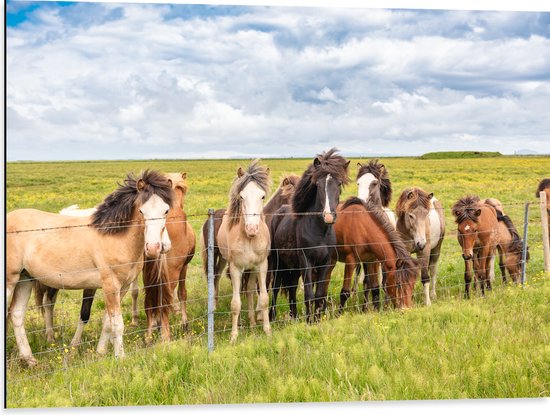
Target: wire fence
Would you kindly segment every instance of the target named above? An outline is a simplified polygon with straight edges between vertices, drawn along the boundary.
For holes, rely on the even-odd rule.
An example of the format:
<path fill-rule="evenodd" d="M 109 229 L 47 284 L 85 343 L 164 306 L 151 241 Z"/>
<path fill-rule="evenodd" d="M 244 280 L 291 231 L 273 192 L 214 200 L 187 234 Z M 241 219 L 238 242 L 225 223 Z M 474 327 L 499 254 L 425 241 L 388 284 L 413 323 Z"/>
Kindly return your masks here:
<path fill-rule="evenodd" d="M 34 355 L 41 363 L 33 371 L 21 370 L 15 336 L 12 329 L 8 333 L 9 322 L 6 328 L 6 360 L 9 382 L 20 382 L 36 376 L 42 376 L 92 363 L 104 358 L 112 358 L 112 352 L 101 358 L 94 351 L 101 328 L 106 292 L 97 296 L 89 321 L 79 344 L 70 345 L 72 334 L 76 327 L 82 301 L 94 299 L 62 290 L 55 304 L 55 323 L 51 328 L 55 334 L 54 342 L 49 343 L 45 340 L 48 330 L 43 321 L 43 314 L 50 304 L 36 305 L 29 304 L 25 321 L 27 335 Z M 187 280 L 188 299 L 181 301 L 175 293 L 173 303 L 157 305 L 159 311 L 168 305 L 177 312 L 171 314 L 169 326 L 172 340 L 186 339 L 193 344 L 203 345 L 212 349 L 214 337 L 219 345 L 225 343 L 227 333 L 231 331 L 231 313 L 230 303 L 233 296 L 230 280 L 222 274 L 217 310 L 213 310 L 213 284 L 208 288 L 209 279 L 213 282 L 212 268 L 209 276 L 205 275 L 202 258 L 213 261 L 211 249 L 207 246 L 200 246 L 195 251 L 193 261 L 188 265 Z M 464 293 L 464 262 L 457 236 L 456 226 L 449 227 L 450 212 L 444 208 L 447 218 L 447 229 L 445 233 L 436 287 L 437 301 L 463 298 Z M 323 315 L 324 319 L 336 318 L 341 312 L 361 312 L 374 309 L 373 298 L 365 298 L 372 287 L 352 282 L 353 288 L 347 301 L 342 306 L 340 293 L 344 279 L 341 258 L 336 257 L 336 264 L 330 263 L 315 268 L 334 268 L 327 283 L 326 309 Z M 154 333 L 152 341 L 144 341 L 148 330 L 144 320 L 155 308 L 142 305 L 131 305 L 140 318 L 137 326 L 131 325 L 130 295 L 125 296 L 122 307 L 125 324 L 124 333 L 125 354 L 130 355 L 158 343 L 158 332 Z M 540 215 L 535 208 L 524 223 L 519 222 L 519 213 L 526 203 L 502 204 L 508 215 L 512 212 L 520 235 L 525 224 L 530 230 L 526 245 L 531 253 L 543 251 L 543 239 L 536 227 L 540 227 Z M 285 325 L 306 320 L 303 281 L 294 287 L 284 286 L 286 290 L 293 287 L 298 290 L 297 302 L 298 315 L 293 318 L 289 315 L 290 302 L 288 298 L 280 295 L 276 306 L 277 318 L 269 323 L 278 330 L 284 330 Z M 89 228 L 89 224 L 35 229 L 25 229 L 6 232 L 6 238 L 16 238 L 23 234 L 33 232 L 69 232 Z M 196 228 L 207 224 L 208 215 L 196 215 L 169 218 L 171 222 L 191 223 Z M 527 275 L 537 275 L 543 272 L 542 257 L 537 256 L 535 263 L 525 262 L 523 258 L 518 259 L 519 266 L 529 270 Z M 384 291 L 393 287 L 377 279 L 382 312 L 394 312 Z M 425 297 L 419 272 L 412 297 L 415 308 L 423 306 Z M 253 330 L 248 323 L 248 304 L 244 299 L 239 319 L 241 335 Z M 60 280 L 74 278 L 75 275 L 99 271 L 97 266 L 55 274 Z M 335 251 L 339 249 L 365 247 L 389 243 L 385 240 L 359 244 L 343 244 L 328 246 Z M 140 293 L 155 287 L 162 289 L 174 289 L 174 282 L 161 282 L 145 285 L 140 282 Z M 106 268 L 133 267 L 143 268 L 143 263 L 156 260 L 146 259 L 122 264 L 107 264 Z M 504 285 L 498 268 L 495 263 L 494 289 L 497 295 Z M 175 255 L 168 252 L 167 257 L 174 262 L 184 262 L 188 255 Z M 268 274 L 287 271 L 305 271 L 299 268 L 276 268 L 268 269 Z M 181 310 L 188 310 L 187 331 L 182 326 Z M 143 226 L 143 223 L 129 222 L 121 225 L 125 227 Z M 294 249 L 301 251 L 317 249 L 326 245 Z M 353 270 L 352 281 L 361 277 Z M 241 295 L 247 294 L 247 287 L 242 286 Z M 542 284 L 541 280 L 534 279 L 531 284 Z M 269 252 L 277 252 L 281 249 L 274 247 Z M 370 262 L 385 258 L 369 258 Z M 489 258 L 477 258 L 477 263 Z M 474 274 L 479 274 L 480 269 L 473 269 Z M 251 291 L 256 294 L 258 289 L 254 286 Z M 401 241 L 411 244 L 414 239 Z M 210 225 L 216 219 L 211 215 Z M 158 321 L 152 323 L 158 329 Z M 282 214 L 276 213 L 267 215 L 278 216 Z M 40 277 L 32 276 L 40 282 Z M 365 214 L 374 212 L 365 210 Z"/>

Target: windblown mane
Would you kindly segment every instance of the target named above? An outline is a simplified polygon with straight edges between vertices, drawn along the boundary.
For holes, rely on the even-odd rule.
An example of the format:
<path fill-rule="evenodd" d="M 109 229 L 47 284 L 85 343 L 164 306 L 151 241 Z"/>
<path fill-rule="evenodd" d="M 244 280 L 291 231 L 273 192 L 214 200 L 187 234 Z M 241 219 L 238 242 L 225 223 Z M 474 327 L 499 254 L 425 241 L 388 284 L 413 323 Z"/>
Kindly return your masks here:
<path fill-rule="evenodd" d="M 415 209 L 419 207 L 423 207 L 428 210 L 431 208 L 430 199 L 429 194 L 422 189 L 417 187 L 413 187 L 404 190 L 400 196 L 397 202 L 396 207 L 396 214 L 398 218 L 402 218 L 406 213 Z M 412 197 L 409 199 L 409 195 L 412 191 Z"/>
<path fill-rule="evenodd" d="M 358 179 L 365 174 L 370 173 L 379 181 L 380 191 L 380 195 L 383 207 L 388 207 L 391 200 L 392 195 L 392 191 L 391 182 L 389 178 L 388 172 L 384 165 L 378 162 L 378 159 L 372 159 L 366 164 L 362 164 L 358 171 L 357 175 L 357 179 Z"/>
<path fill-rule="evenodd" d="M 271 184 L 269 173 L 269 169 L 265 166 L 259 166 L 260 159 L 255 159 L 248 167 L 242 176 L 236 176 L 231 187 L 229 195 L 230 203 L 227 212 L 230 228 L 239 223 L 242 211 L 241 209 L 240 192 L 251 182 L 255 183 L 268 195 Z"/>
<path fill-rule="evenodd" d="M 546 179 L 542 179 L 539 184 L 535 195 L 538 199 L 540 192 L 545 190 L 545 189 L 550 187 L 550 178 L 544 178 Z"/>
<path fill-rule="evenodd" d="M 478 221 L 478 216 L 475 215 L 475 211 L 480 208 L 480 199 L 478 196 L 474 196 L 468 195 L 458 200 L 452 207 L 452 213 L 456 218 L 456 223 L 459 224 L 468 219 L 473 220 L 476 224 Z"/>
<path fill-rule="evenodd" d="M 521 253 L 523 249 L 523 243 L 511 219 L 508 215 L 502 214 L 504 213 L 493 205 L 493 204 L 485 202 L 494 208 L 497 216 L 497 220 L 503 222 L 506 226 L 510 234 L 512 239 L 508 249 L 513 252 L 517 254 Z"/>
<path fill-rule="evenodd" d="M 129 173 L 124 181 L 124 184 L 118 184 L 118 188 L 106 197 L 93 214 L 91 225 L 96 228 L 103 234 L 114 234 L 123 233 L 128 230 L 128 224 L 132 217 L 133 210 L 135 206 L 144 204 L 154 193 L 162 198 L 165 203 L 172 207 L 174 197 L 173 191 L 167 178 L 162 174 L 153 170 L 146 170 L 137 177 L 132 173 Z M 144 181 L 145 187 L 139 192 L 137 188 L 137 184 L 140 179 Z"/>
<path fill-rule="evenodd" d="M 316 156 L 320 162 L 318 166 L 315 166 L 315 163 L 311 163 L 305 171 L 299 181 L 292 199 L 292 208 L 294 213 L 302 213 L 307 212 L 314 202 L 317 190 L 316 185 L 317 180 L 326 176 L 329 174 L 343 185 L 348 184 L 350 180 L 348 174 L 347 168 L 348 162 L 345 158 L 337 154 L 337 149 L 333 148 Z"/>

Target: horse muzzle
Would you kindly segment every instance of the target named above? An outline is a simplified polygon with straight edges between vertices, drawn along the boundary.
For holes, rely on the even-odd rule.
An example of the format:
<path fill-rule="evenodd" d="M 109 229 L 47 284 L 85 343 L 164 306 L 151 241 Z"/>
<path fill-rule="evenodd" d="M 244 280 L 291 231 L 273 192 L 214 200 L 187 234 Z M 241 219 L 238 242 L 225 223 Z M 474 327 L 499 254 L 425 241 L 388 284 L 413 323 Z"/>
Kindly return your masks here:
<path fill-rule="evenodd" d="M 325 223 L 326 224 L 334 224 L 336 221 L 336 213 L 326 213 L 324 212 L 322 216 Z"/>
<path fill-rule="evenodd" d="M 161 253 L 162 249 L 162 245 L 159 241 L 155 243 L 145 243 L 145 247 L 144 252 L 145 250 L 145 256 L 148 258 L 154 258 L 158 257 Z"/>
<path fill-rule="evenodd" d="M 248 224 L 246 225 L 245 226 L 245 231 L 247 236 L 251 238 L 257 236 L 259 232 L 259 225 L 257 224 Z"/>
<path fill-rule="evenodd" d="M 426 242 L 417 242 L 416 245 L 416 250 L 421 251 L 425 248 L 426 244 Z"/>
<path fill-rule="evenodd" d="M 469 254 L 462 254 L 463 259 L 466 260 L 471 260 L 473 257 L 473 255 Z"/>

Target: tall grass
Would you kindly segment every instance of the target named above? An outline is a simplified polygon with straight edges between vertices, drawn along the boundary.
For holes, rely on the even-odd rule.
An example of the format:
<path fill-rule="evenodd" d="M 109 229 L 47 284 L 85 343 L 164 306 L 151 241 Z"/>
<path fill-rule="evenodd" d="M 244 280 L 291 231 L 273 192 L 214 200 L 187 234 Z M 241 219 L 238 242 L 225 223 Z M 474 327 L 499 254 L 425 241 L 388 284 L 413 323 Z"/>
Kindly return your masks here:
<path fill-rule="evenodd" d="M 443 245 L 437 301 L 429 308 L 422 307 L 422 290 L 418 282 L 414 309 L 405 313 L 393 311 L 363 313 L 355 310 L 361 301 L 356 297 L 349 300 L 349 309 L 339 318 L 333 317 L 342 282 L 343 267 L 339 264 L 333 273 L 330 288 L 329 309 L 326 320 L 313 326 L 285 320 L 289 308 L 283 300 L 272 338 L 266 338 L 260 328 L 250 328 L 244 311 L 238 345 L 230 347 L 228 337 L 231 287 L 228 279 L 222 278 L 219 312 L 216 316 L 216 351 L 208 356 L 205 337 L 206 287 L 198 250 L 188 274 L 190 333 L 182 333 L 177 315 L 172 316 L 174 342 L 144 347 L 145 313 L 141 310 L 139 327 L 130 328 L 130 298 L 124 299 L 125 347 L 130 356 L 119 362 L 109 356 L 100 359 L 95 352 L 104 303 L 99 292 L 92 310 L 92 318 L 83 338 L 84 344 L 74 351 L 66 347 L 73 333 L 80 306 L 81 292 L 60 292 L 56 312 L 56 341 L 49 346 L 44 338 L 42 317 L 37 309 L 30 310 L 26 318 L 30 343 L 40 363 L 33 371 L 20 366 L 11 327 L 7 333 L 8 381 L 8 406 L 131 405 L 201 403 L 427 399 L 549 396 L 550 375 L 550 288 L 547 277 L 542 275 L 539 209 L 532 206 L 529 225 L 531 258 L 528 270 L 529 285 L 524 289 L 496 281 L 495 290 L 486 297 L 463 301 L 463 263 L 449 206 L 466 193 L 499 198 L 519 230 L 522 224 L 524 201 L 534 201 L 537 182 L 550 171 L 550 158 L 503 157 L 490 159 L 456 160 L 382 159 L 390 172 L 396 199 L 402 189 L 415 185 L 435 193 L 445 208 L 448 236 Z M 30 207 L 54 212 L 75 202 L 86 208 L 96 205 L 129 173 L 152 167 L 166 172 L 187 171 L 190 186 L 184 207 L 197 234 L 210 207 L 225 207 L 231 181 L 238 167 L 248 161 L 226 160 L 180 161 L 173 160 L 70 163 L 7 163 L 7 210 Z M 301 173 L 311 160 L 263 160 L 270 168 L 276 186 L 282 173 Z M 341 199 L 357 192 L 352 184 L 345 189 Z M 356 177 L 353 167 L 349 176 Z"/>

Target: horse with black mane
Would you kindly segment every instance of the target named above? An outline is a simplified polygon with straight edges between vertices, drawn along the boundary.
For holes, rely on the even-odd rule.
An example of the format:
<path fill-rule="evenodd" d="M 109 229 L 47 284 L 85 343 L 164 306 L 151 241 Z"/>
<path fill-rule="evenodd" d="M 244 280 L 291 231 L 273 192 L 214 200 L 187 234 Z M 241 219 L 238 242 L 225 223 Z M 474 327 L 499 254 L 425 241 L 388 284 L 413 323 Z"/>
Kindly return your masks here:
<path fill-rule="evenodd" d="M 336 211 L 342 187 L 349 182 L 348 171 L 349 162 L 334 148 L 317 156 L 304 172 L 297 186 L 290 206 L 283 206 L 276 213 L 271 222 L 271 232 L 272 248 L 269 260 L 269 269 L 274 272 L 272 303 L 270 314 L 271 319 L 275 319 L 277 295 L 281 287 L 287 287 L 289 294 L 291 317 L 297 318 L 296 293 L 299 277 L 303 278 L 307 322 L 319 319 L 326 308 L 326 299 L 327 291 L 326 280 L 331 259 L 337 241 L 333 225 L 336 221 Z M 313 317 L 313 301 L 315 305 L 315 314 Z"/>

